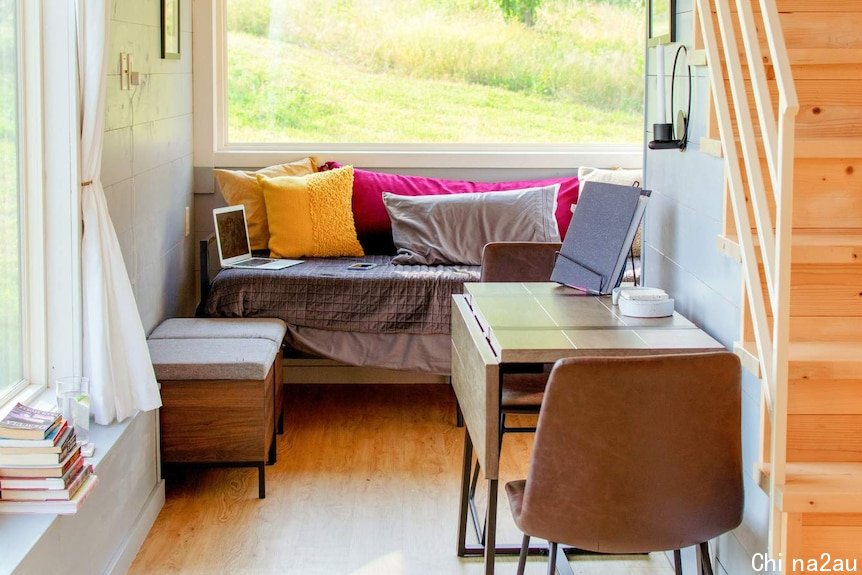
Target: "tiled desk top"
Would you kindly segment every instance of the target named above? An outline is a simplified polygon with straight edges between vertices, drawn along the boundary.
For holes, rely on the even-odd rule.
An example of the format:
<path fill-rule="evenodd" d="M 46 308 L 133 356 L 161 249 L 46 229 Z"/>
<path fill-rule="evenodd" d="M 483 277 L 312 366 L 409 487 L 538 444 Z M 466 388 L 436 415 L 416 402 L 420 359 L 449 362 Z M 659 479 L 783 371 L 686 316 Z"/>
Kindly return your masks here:
<path fill-rule="evenodd" d="M 465 287 L 466 299 L 491 347 L 501 362 L 551 362 L 566 356 L 606 354 L 613 355 L 647 352 L 704 351 L 724 347 L 679 313 L 667 318 L 631 318 L 622 315 L 609 296 L 589 296 L 580 291 L 550 283 L 467 283 Z"/>

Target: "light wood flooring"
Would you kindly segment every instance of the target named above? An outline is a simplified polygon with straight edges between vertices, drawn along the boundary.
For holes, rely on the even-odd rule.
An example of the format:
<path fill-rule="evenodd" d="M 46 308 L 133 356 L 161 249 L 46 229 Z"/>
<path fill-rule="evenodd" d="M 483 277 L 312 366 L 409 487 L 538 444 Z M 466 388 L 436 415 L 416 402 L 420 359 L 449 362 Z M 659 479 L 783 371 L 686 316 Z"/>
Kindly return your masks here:
<path fill-rule="evenodd" d="M 178 469 L 167 475 L 167 501 L 129 573 L 241 573 L 393 575 L 481 574 L 481 558 L 462 559 L 456 556 L 456 529 L 464 430 L 454 427 L 454 397 L 448 386 L 434 385 L 288 386 L 287 390 L 285 434 L 277 439 L 278 463 L 267 468 L 267 498 L 257 499 L 256 469 Z M 644 556 L 588 556 L 572 558 L 575 575 L 671 575 L 673 570 L 663 554 Z M 504 444 L 501 488 L 499 541 L 520 542 L 520 534 L 512 523 L 502 484 L 525 475 L 531 441 L 530 435 L 507 434 Z M 497 559 L 497 574 L 515 573 L 516 557 Z M 546 573 L 545 558 L 534 558 L 528 565 L 528 574 Z"/>

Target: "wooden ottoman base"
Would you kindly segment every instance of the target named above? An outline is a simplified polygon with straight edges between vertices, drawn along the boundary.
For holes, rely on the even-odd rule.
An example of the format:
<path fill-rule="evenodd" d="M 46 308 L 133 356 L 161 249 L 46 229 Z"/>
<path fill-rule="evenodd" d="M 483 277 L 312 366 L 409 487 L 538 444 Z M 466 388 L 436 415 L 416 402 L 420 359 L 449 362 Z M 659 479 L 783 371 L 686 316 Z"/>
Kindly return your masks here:
<path fill-rule="evenodd" d="M 176 463 L 258 467 L 259 475 L 259 498 L 265 498 L 265 480 L 264 465 L 275 461 L 275 431 L 276 371 L 282 367 L 276 360 L 264 380 L 160 380 L 162 404 L 160 415 L 161 450 L 162 462 L 166 464 Z"/>

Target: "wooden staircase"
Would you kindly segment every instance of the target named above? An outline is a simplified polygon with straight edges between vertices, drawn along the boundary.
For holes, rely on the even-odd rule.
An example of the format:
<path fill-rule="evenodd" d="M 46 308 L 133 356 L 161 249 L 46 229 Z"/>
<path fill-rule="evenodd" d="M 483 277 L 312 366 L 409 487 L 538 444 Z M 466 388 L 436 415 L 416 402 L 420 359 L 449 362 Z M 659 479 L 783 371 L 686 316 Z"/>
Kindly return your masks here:
<path fill-rule="evenodd" d="M 782 558 L 781 573 L 822 573 L 827 552 L 832 572 L 840 572 L 836 560 L 862 562 L 862 0 L 696 0 L 727 171 L 732 221 L 719 241 L 720 250 L 743 263 L 746 298 L 740 342 L 735 346 L 745 365 L 763 379 L 762 458 L 754 468 L 755 477 L 771 499 L 769 557 Z"/>

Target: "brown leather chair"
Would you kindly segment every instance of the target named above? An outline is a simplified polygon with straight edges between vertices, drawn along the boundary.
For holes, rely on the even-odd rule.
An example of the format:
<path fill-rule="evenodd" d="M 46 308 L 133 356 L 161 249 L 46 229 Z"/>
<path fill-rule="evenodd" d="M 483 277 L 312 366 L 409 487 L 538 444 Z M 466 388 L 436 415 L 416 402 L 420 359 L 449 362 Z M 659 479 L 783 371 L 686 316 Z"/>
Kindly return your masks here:
<path fill-rule="evenodd" d="M 557 254 L 561 247 L 561 243 L 519 242 L 493 242 L 486 245 L 483 250 L 480 282 L 549 282 Z"/>
<path fill-rule="evenodd" d="M 558 542 L 586 550 L 611 553 L 641 553 L 699 546 L 702 572 L 711 573 L 707 541 L 738 526 L 742 520 L 743 494 L 740 413 L 740 365 L 737 356 L 727 352 L 712 353 L 635 357 L 575 358 L 558 361 L 554 366 L 544 395 L 527 480 L 509 482 L 505 487 L 516 524 L 525 534 L 517 573 L 522 574 L 531 535 L 551 541 L 550 564 L 553 573 Z"/>

